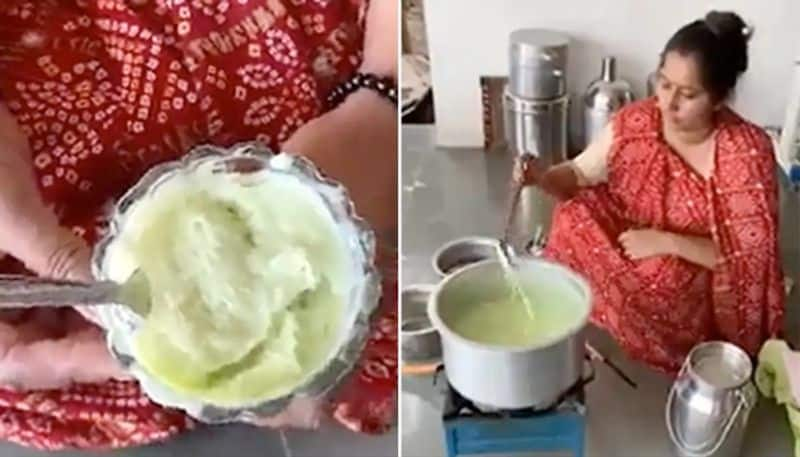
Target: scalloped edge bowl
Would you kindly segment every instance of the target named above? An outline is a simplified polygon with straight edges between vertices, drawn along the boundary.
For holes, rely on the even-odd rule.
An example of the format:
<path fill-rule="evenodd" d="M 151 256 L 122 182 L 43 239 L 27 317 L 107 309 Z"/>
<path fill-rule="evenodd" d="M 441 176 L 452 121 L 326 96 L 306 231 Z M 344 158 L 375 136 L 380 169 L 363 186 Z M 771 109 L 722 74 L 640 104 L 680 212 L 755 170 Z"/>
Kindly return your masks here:
<path fill-rule="evenodd" d="M 96 245 L 92 257 L 93 274 L 98 279 L 109 279 L 105 263 L 109 248 L 124 228 L 130 211 L 140 200 L 149 196 L 162 184 L 177 174 L 191 172 L 199 167 L 218 167 L 227 172 L 240 174 L 269 172 L 290 174 L 316 190 L 330 212 L 343 239 L 352 252 L 351 266 L 355 279 L 344 313 L 343 328 L 337 349 L 331 353 L 327 364 L 311 374 L 289 394 L 275 398 L 266 398 L 236 407 L 214 405 L 194 396 L 175 392 L 137 363 L 132 350 L 135 333 L 144 320 L 124 306 L 114 304 L 95 308 L 99 323 L 105 328 L 108 347 L 113 356 L 139 383 L 145 394 L 155 402 L 166 407 L 180 409 L 201 422 L 210 423 L 244 422 L 253 423 L 282 412 L 295 396 L 315 397 L 324 395 L 339 384 L 352 370 L 366 343 L 371 316 L 376 309 L 381 295 L 381 279 L 375 263 L 375 235 L 365 221 L 356 214 L 355 207 L 346 190 L 340 183 L 327 178 L 307 159 L 285 153 L 275 154 L 258 142 L 246 142 L 227 148 L 206 145 L 197 147 L 181 160 L 167 162 L 154 166 L 132 188 L 128 190 L 113 208 L 108 231 Z"/>

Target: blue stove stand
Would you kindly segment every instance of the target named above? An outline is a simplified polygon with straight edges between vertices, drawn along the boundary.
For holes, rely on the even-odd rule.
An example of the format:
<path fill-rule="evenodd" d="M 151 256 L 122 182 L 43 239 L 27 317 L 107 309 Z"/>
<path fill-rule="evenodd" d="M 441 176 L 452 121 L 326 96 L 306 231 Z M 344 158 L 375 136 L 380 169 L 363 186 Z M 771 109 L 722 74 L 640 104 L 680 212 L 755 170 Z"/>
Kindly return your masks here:
<path fill-rule="evenodd" d="M 453 457 L 470 454 L 539 453 L 560 453 L 571 452 L 571 457 L 584 457 L 585 435 L 585 406 L 583 392 L 563 402 L 556 408 L 548 412 L 526 411 L 483 413 L 459 395 L 450 386 L 443 419 L 448 457 Z"/>

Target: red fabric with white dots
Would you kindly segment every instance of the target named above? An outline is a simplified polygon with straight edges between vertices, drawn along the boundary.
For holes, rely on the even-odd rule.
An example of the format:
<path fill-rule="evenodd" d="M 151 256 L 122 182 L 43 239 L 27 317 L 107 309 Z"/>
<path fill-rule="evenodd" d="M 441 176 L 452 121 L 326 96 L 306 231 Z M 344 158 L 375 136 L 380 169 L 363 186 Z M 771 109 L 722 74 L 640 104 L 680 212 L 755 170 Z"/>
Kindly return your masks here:
<path fill-rule="evenodd" d="M 594 323 L 608 330 L 631 356 L 663 371 L 676 373 L 691 347 L 707 339 L 731 340 L 754 356 L 765 339 L 782 330 L 785 297 L 777 239 L 777 190 L 775 158 L 771 141 L 764 131 L 725 109 L 717 117 L 715 169 L 710 179 L 704 179 L 667 145 L 661 134 L 660 113 L 653 98 L 626 106 L 614 119 L 615 137 L 609 160 L 608 184 L 588 188 L 557 207 L 545 255 L 563 262 L 587 277 L 593 289 L 595 304 L 591 318 Z M 631 261 L 616 240 L 623 231 L 647 228 L 712 238 L 720 250 L 722 262 L 712 271 L 670 255 Z"/>
<path fill-rule="evenodd" d="M 45 0 L 37 1 L 5 0 L 0 8 L 0 94 L 28 136 L 39 187 L 62 221 L 92 244 L 105 225 L 105 208 L 154 164 L 179 157 L 198 143 L 228 144 L 258 138 L 275 149 L 299 127 L 321 113 L 323 99 L 336 84 L 346 79 L 360 65 L 365 0 L 185 0 Z M 162 440 L 191 426 L 191 421 L 178 412 L 164 410 L 145 399 L 133 382 L 107 382 L 53 391 L 21 392 L 0 389 L 0 437 L 43 449 L 123 447 Z M 334 417 L 350 428 L 367 432 L 383 431 L 391 421 L 396 387 L 396 256 L 381 255 L 386 293 L 365 354 L 352 379 L 332 405 Z M 13 268 L 9 260 L 0 263 Z"/>

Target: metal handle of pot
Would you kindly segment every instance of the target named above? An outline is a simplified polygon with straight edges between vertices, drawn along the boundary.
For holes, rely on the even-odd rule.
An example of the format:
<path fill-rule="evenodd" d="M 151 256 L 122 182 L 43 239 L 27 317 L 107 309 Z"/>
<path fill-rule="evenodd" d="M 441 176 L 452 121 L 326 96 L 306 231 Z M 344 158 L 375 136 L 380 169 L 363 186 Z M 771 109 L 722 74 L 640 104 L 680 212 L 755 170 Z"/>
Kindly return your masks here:
<path fill-rule="evenodd" d="M 564 71 L 555 64 L 554 63 L 559 55 L 549 52 L 544 52 L 543 59 L 546 65 L 551 67 L 550 71 L 553 77 L 557 82 L 560 87 L 566 83 Z"/>
<path fill-rule="evenodd" d="M 672 424 L 671 415 L 673 400 L 676 395 L 676 387 L 677 381 L 672 386 L 668 395 L 665 410 L 665 420 L 670 438 L 681 450 L 695 457 L 709 457 L 717 452 L 729 435 L 737 418 L 743 409 L 748 405 L 748 401 L 743 392 L 739 390 L 736 391 L 737 401 L 736 407 L 731 415 L 728 419 L 717 441 L 710 451 L 702 452 L 697 452 L 702 446 L 691 448 L 679 438 Z M 681 378 L 687 369 L 688 359 L 683 364 L 676 380 Z"/>
<path fill-rule="evenodd" d="M 591 359 L 600 361 L 610 368 L 616 374 L 627 384 L 633 389 L 637 389 L 638 385 L 618 366 L 607 357 L 601 353 L 588 342 L 585 345 L 587 353 Z"/>
<path fill-rule="evenodd" d="M 554 53 L 550 52 L 541 52 L 539 55 L 543 61 L 549 62 L 553 60 L 556 56 Z"/>
<path fill-rule="evenodd" d="M 596 375 L 596 371 L 591 357 L 584 357 L 584 366 L 588 365 L 589 369 L 588 376 L 582 376 L 581 381 L 582 385 L 586 385 L 593 381 Z"/>

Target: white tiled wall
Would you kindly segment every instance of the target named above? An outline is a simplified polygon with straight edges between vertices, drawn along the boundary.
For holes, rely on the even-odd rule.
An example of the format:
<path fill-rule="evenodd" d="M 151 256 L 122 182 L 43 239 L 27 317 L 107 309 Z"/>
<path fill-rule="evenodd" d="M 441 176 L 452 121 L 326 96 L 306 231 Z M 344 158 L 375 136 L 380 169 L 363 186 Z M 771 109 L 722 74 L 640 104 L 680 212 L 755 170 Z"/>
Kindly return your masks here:
<path fill-rule="evenodd" d="M 750 68 L 741 81 L 734 105 L 741 113 L 760 124 L 782 125 L 793 62 L 800 54 L 800 0 L 720 0 L 716 1 L 682 0 L 425 0 L 425 12 L 435 94 L 437 133 L 437 143 L 446 146 L 480 146 L 483 142 L 479 75 L 507 75 L 507 39 L 512 30 L 523 27 L 544 27 L 564 31 L 573 38 L 568 69 L 569 89 L 573 95 L 582 93 L 587 84 L 599 74 L 601 57 L 606 54 L 616 55 L 619 75 L 632 83 L 638 97 L 645 93 L 645 77 L 657 64 L 658 55 L 666 41 L 680 26 L 702 16 L 710 9 L 733 9 L 756 27 L 755 34 L 750 43 Z"/>

